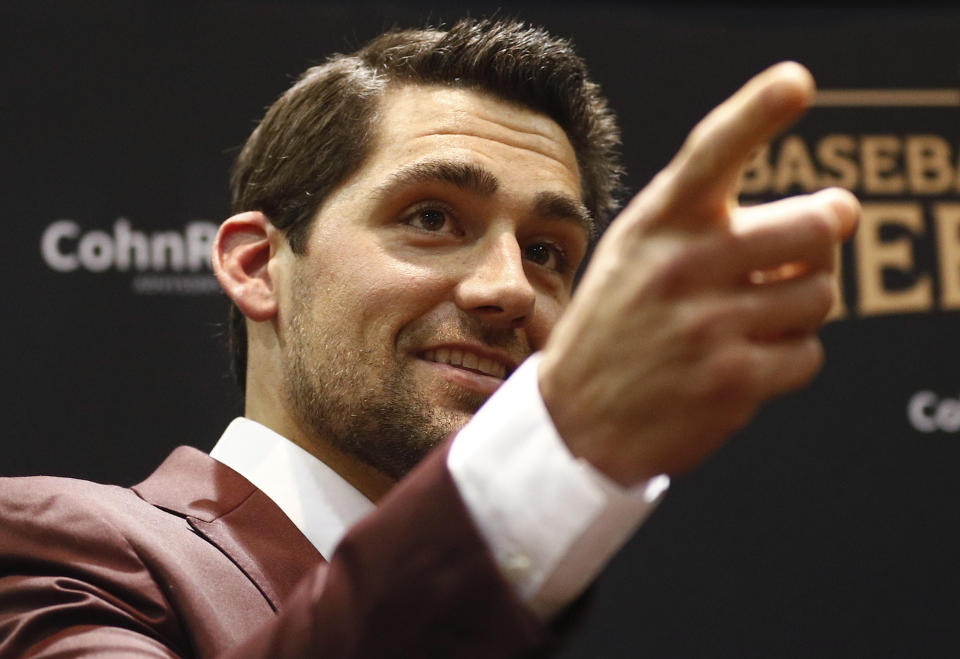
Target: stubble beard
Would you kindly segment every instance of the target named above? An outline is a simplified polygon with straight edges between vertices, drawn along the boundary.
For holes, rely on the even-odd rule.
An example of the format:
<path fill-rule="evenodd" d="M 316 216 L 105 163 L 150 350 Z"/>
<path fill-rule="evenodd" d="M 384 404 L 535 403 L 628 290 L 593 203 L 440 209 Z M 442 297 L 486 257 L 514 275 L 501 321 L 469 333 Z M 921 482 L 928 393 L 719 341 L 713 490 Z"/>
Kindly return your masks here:
<path fill-rule="evenodd" d="M 397 353 L 393 361 L 377 358 L 370 350 L 354 349 L 324 340 L 320 330 L 311 326 L 308 309 L 302 307 L 295 310 L 291 318 L 289 338 L 285 350 L 284 393 L 300 423 L 312 432 L 312 441 L 323 442 L 362 461 L 394 479 L 401 479 L 447 436 L 460 429 L 488 396 L 450 385 L 442 392 L 450 405 L 443 406 L 431 401 L 416 387 L 412 373 L 413 357 Z"/>

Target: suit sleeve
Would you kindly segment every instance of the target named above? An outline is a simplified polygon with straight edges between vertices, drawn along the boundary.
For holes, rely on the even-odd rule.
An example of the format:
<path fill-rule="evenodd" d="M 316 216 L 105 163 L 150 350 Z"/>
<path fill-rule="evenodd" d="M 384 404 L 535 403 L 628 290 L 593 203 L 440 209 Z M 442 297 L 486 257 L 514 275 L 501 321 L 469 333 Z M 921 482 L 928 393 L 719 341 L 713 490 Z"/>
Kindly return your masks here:
<path fill-rule="evenodd" d="M 84 514 L 82 526 L 64 512 L 83 508 L 75 501 L 62 505 L 73 494 L 50 488 L 32 488 L 14 478 L 16 485 L 0 490 L 0 637 L 0 658 L 96 656 L 177 657 L 189 651 L 179 621 L 137 553 L 113 526 L 94 515 Z"/>
<path fill-rule="evenodd" d="M 251 658 L 480 657 L 536 657 L 550 651 L 552 634 L 522 602 L 501 575 L 462 502 L 446 466 L 446 449 L 435 451 L 385 498 L 373 513 L 347 532 L 331 561 L 309 572 L 273 617 L 232 648 L 223 648 L 222 656 Z M 191 619 L 168 600 L 150 567 L 109 522 L 92 526 L 84 519 L 82 536 L 67 530 L 70 521 L 58 515 L 59 524 L 42 524 L 30 510 L 12 510 L 19 498 L 10 493 L 0 501 L 5 528 L 0 529 L 0 657 L 201 657 L 191 639 Z"/>

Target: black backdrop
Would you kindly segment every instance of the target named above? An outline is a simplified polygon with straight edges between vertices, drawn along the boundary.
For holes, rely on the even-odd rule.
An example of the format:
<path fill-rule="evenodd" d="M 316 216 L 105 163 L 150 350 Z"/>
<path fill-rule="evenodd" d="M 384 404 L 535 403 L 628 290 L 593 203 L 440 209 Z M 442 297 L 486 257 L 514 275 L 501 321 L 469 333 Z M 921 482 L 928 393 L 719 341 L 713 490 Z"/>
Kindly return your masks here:
<path fill-rule="evenodd" d="M 635 191 L 666 162 L 696 120 L 752 74 L 780 59 L 796 59 L 810 67 L 825 93 L 820 104 L 761 160 L 747 183 L 749 202 L 838 183 L 854 188 L 868 208 L 864 232 L 843 252 L 843 307 L 824 332 L 828 365 L 808 391 L 773 402 L 708 464 L 675 482 L 667 499 L 599 581 L 592 615 L 564 657 L 955 657 L 960 651 L 957 596 L 960 400 L 958 186 L 960 12 L 941 7 L 903 9 L 718 7 L 535 3 L 505 7 L 500 13 L 532 20 L 574 39 L 623 120 L 630 188 Z M 130 484 L 144 477 L 173 446 L 186 443 L 208 450 L 240 406 L 220 342 L 225 305 L 201 257 L 212 226 L 228 215 L 226 179 L 230 162 L 262 111 L 303 68 L 335 50 L 350 50 L 385 27 L 489 14 L 495 5 L 338 4 L 82 0 L 0 3 L 0 152 L 3 164 L 3 246 L 5 433 L 0 474 L 48 473 Z"/>

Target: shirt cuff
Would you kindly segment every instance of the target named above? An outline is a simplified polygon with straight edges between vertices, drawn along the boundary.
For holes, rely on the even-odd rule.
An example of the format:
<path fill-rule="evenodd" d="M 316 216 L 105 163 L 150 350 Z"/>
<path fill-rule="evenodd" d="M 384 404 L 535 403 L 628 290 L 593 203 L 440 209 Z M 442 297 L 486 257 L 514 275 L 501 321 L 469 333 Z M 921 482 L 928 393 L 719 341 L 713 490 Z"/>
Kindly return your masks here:
<path fill-rule="evenodd" d="M 627 489 L 606 477 L 585 460 L 573 456 L 557 432 L 540 395 L 538 379 L 539 354 L 534 354 L 504 383 L 454 439 L 446 462 L 463 500 L 485 538 L 502 572 L 532 609 L 543 618 L 549 618 L 579 595 L 655 507 L 670 483 L 667 476 L 658 476 Z"/>

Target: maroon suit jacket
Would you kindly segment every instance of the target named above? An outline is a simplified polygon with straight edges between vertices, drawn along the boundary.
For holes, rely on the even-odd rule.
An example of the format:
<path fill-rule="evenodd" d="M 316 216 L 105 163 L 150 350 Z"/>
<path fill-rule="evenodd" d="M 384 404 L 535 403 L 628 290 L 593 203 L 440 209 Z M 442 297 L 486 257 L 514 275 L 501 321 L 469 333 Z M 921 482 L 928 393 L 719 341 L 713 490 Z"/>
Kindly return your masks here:
<path fill-rule="evenodd" d="M 445 451 L 436 451 L 345 536 L 329 565 L 271 500 L 234 471 L 193 448 L 180 447 L 147 480 L 131 489 L 53 477 L 0 478 L 0 657 L 44 656 L 245 657 L 491 657 L 538 656 L 551 646 L 549 634 L 514 595 L 500 575 L 483 540 L 474 527 L 445 466 Z"/>

